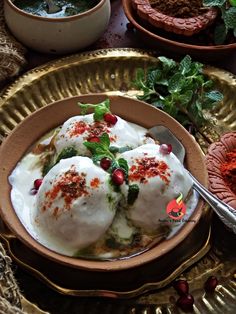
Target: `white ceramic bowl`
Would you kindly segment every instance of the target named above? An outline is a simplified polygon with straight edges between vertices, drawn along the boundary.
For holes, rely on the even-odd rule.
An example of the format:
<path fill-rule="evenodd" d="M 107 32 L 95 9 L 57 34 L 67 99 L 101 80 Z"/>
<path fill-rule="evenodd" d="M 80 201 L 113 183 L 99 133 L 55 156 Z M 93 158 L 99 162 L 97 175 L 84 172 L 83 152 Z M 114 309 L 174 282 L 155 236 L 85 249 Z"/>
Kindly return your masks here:
<path fill-rule="evenodd" d="M 104 32 L 109 22 L 111 9 L 110 6 L 110 0 L 100 0 L 96 6 L 89 10 L 83 13 L 67 17 L 59 18 L 42 17 L 27 13 L 14 5 L 14 0 L 4 0 L 5 19 L 8 26 L 11 31 L 16 38 L 25 45 L 35 50 L 46 53 L 64 54 L 77 51 L 90 45 L 98 39 Z"/>

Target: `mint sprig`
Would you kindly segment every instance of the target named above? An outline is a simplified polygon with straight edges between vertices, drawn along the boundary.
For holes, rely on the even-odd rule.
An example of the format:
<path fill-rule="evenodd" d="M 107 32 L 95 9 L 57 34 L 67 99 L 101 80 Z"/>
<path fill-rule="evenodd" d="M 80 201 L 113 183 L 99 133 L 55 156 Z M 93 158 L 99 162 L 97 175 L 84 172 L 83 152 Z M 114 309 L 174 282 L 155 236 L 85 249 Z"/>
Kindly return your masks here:
<path fill-rule="evenodd" d="M 220 11 L 221 15 L 221 23 L 216 25 L 214 32 L 214 38 L 215 44 L 219 45 L 224 43 L 229 32 L 232 31 L 235 38 L 236 32 L 236 1 L 234 0 L 203 0 L 203 6 L 208 7 L 214 7 L 218 9 Z"/>
<path fill-rule="evenodd" d="M 102 102 L 97 104 L 84 104 L 79 102 L 78 104 L 81 109 L 81 114 L 84 115 L 88 113 L 89 109 L 91 109 L 94 111 L 94 115 L 93 116 L 95 121 L 99 121 L 103 120 L 104 115 L 109 112 L 110 112 L 110 101 L 111 100 L 107 99 Z"/>
<path fill-rule="evenodd" d="M 115 169 L 116 168 L 121 168 L 124 172 L 127 178 L 128 176 L 128 170 L 129 170 L 127 161 L 123 158 L 116 159 L 116 157 L 112 151 L 110 149 L 110 139 L 107 133 L 103 133 L 99 138 L 100 142 L 91 142 L 87 141 L 83 143 L 84 146 L 88 149 L 89 149 L 92 154 L 92 158 L 95 163 L 98 163 L 101 159 L 106 157 L 107 158 L 111 159 L 112 162 L 111 171 Z"/>
<path fill-rule="evenodd" d="M 111 175 L 112 174 L 114 170 L 118 168 L 123 170 L 123 171 L 125 175 L 125 180 L 126 184 L 129 184 L 128 175 L 129 171 L 129 167 L 127 162 L 124 158 L 120 158 L 116 159 L 116 157 L 112 151 L 109 149 L 113 147 L 111 146 L 110 145 L 110 141 L 109 137 L 107 133 L 103 133 L 99 138 L 100 142 L 89 142 L 87 141 L 83 143 L 86 148 L 90 150 L 92 154 L 92 158 L 94 163 L 98 163 L 103 158 L 110 158 L 111 160 L 111 165 L 108 171 Z M 128 205 L 133 205 L 138 196 L 139 192 L 139 188 L 137 184 L 132 184 L 128 186 L 128 195 L 127 199 Z M 120 188 L 114 184 L 114 188 L 118 191 L 120 191 Z M 112 179 L 111 182 L 112 184 Z"/>
<path fill-rule="evenodd" d="M 88 149 L 89 149 L 92 154 L 93 158 L 93 160 L 97 162 L 98 161 L 105 157 L 107 157 L 111 159 L 112 160 L 116 159 L 115 158 L 114 154 L 110 152 L 109 148 L 110 146 L 110 141 L 109 137 L 107 133 L 103 133 L 99 138 L 100 142 L 91 142 L 87 141 L 83 143 L 84 146 Z"/>
<path fill-rule="evenodd" d="M 138 69 L 136 73 L 136 79 L 134 83 L 136 87 L 143 91 L 143 94 L 137 98 L 144 101 L 145 101 L 163 110 L 178 120 L 181 124 L 185 125 L 189 124 L 193 125 L 198 129 L 206 123 L 207 121 L 204 116 L 204 110 L 211 108 L 223 99 L 223 95 L 218 91 L 213 90 L 213 81 L 208 79 L 203 72 L 203 64 L 192 61 L 191 57 L 187 55 L 178 63 L 171 59 L 164 57 L 158 57 L 159 61 L 156 67 L 148 69 L 146 73 L 143 69 Z"/>

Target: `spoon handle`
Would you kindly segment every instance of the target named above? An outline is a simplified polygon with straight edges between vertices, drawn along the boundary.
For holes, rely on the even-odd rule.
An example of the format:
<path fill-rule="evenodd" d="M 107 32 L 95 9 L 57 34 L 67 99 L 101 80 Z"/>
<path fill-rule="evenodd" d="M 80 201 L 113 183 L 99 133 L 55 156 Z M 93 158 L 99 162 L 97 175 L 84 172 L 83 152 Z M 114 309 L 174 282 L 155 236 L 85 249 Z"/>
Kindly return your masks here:
<path fill-rule="evenodd" d="M 193 181 L 193 187 L 202 197 L 213 209 L 218 215 L 227 227 L 228 227 L 233 230 L 234 233 L 236 233 L 236 210 L 219 199 L 210 192 L 202 185 L 198 182 L 196 178 L 191 175 L 191 173 L 189 173 Z"/>

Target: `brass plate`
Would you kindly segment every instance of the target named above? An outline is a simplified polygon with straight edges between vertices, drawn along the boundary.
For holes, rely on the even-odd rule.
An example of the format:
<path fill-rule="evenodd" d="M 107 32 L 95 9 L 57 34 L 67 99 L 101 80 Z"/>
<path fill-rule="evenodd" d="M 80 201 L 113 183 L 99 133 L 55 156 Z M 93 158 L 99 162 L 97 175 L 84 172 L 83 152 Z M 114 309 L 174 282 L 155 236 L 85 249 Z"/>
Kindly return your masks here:
<path fill-rule="evenodd" d="M 157 63 L 154 53 L 131 49 L 106 49 L 82 54 L 74 55 L 52 62 L 28 72 L 2 92 L 0 99 L 0 135 L 3 139 L 16 125 L 32 112 L 39 108 L 48 104 L 53 101 L 80 94 L 99 92 L 104 92 L 129 96 L 134 96 L 137 92 L 132 85 L 137 67 L 147 68 Z M 215 80 L 218 86 L 225 94 L 224 106 L 219 106 L 209 115 L 215 119 L 216 125 L 214 130 L 202 130 L 196 137 L 203 150 L 225 130 L 236 130 L 236 109 L 233 101 L 236 89 L 236 79 L 225 71 L 206 66 L 205 71 L 211 78 Z M 162 291 L 152 295 L 150 292 L 156 289 L 165 286 L 178 276 L 191 265 L 198 261 L 209 250 L 210 220 L 211 213 L 207 207 L 204 215 L 208 229 L 204 242 L 198 252 L 182 262 L 178 268 L 161 281 L 157 282 L 154 280 L 135 290 L 125 291 L 126 297 L 137 296 L 145 292 L 149 292 L 147 296 L 142 297 L 131 303 L 133 307 L 129 313 L 138 313 L 135 306 L 140 303 L 146 306 L 153 304 L 162 304 L 165 299 L 165 308 L 154 306 L 156 312 L 161 313 L 167 310 L 172 314 L 173 304 L 169 299 L 169 293 L 174 294 L 172 288 L 166 288 Z M 12 257 L 20 264 L 51 287 L 64 294 L 87 296 L 102 295 L 101 290 L 88 289 L 88 291 L 80 290 L 64 289 L 63 285 L 59 285 L 45 277 L 44 273 L 31 266 L 29 262 L 25 263 L 23 258 L 17 249 L 18 245 L 13 245 L 17 240 L 10 236 L 11 240 L 5 239 Z M 189 280 L 200 285 L 207 275 L 215 271 L 215 264 L 225 266 L 224 262 L 214 255 L 213 248 L 204 259 L 211 260 L 205 267 L 203 260 L 184 274 Z M 215 313 L 223 313 L 217 310 L 217 306 L 210 307 L 211 302 L 220 302 L 226 305 L 235 302 L 235 298 L 227 302 L 219 301 L 220 297 L 216 295 L 211 301 L 207 300 L 208 308 Z M 118 297 L 125 297 L 115 291 L 109 296 Z M 233 270 L 227 273 L 227 278 L 231 280 L 233 275 Z M 162 298 L 164 290 L 168 297 Z M 235 290 L 230 281 L 230 287 Z M 198 279 L 194 280 L 196 273 Z M 225 228 L 220 223 L 220 228 Z M 212 263 L 212 255 L 214 262 Z"/>

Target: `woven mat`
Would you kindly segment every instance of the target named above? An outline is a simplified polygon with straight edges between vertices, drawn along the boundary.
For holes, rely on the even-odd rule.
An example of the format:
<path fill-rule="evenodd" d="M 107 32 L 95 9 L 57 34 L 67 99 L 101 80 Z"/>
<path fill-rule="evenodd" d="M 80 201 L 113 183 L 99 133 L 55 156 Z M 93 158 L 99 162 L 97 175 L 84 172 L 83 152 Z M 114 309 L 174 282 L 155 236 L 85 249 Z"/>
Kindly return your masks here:
<path fill-rule="evenodd" d="M 25 57 L 26 49 L 11 36 L 6 26 L 4 21 L 3 4 L 3 0 L 0 0 L 0 83 L 7 81 L 18 74 L 22 68 L 26 63 Z M 0 244 L 0 314 L 21 314 L 26 313 L 21 310 L 21 295 L 11 267 L 11 259 L 6 253 L 1 243 Z"/>
<path fill-rule="evenodd" d="M 11 268 L 11 260 L 9 256 L 8 257 L 1 243 L 0 244 L 0 314 L 21 314 L 25 313 L 21 310 L 21 297 L 19 289 L 16 281 L 14 277 L 13 272 Z"/>
<path fill-rule="evenodd" d="M 17 75 L 24 66 L 26 64 L 26 60 L 24 56 L 26 52 L 26 50 L 21 44 L 16 41 L 7 28 L 4 21 L 3 4 L 4 0 L 0 0 L 0 84 L 7 80 Z"/>

